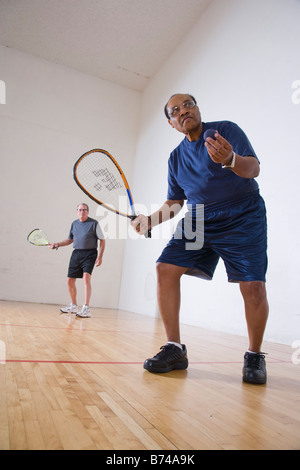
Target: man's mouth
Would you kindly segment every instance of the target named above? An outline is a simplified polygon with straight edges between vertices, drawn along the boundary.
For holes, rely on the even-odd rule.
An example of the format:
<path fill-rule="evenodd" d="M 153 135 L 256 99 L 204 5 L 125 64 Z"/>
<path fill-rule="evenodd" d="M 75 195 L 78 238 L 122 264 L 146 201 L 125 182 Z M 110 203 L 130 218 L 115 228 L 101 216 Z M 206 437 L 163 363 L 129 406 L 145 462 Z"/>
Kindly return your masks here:
<path fill-rule="evenodd" d="M 183 125 L 186 121 L 187 120 L 192 118 L 190 117 L 192 116 L 188 115 L 186 116 L 182 119 L 182 123 Z"/>

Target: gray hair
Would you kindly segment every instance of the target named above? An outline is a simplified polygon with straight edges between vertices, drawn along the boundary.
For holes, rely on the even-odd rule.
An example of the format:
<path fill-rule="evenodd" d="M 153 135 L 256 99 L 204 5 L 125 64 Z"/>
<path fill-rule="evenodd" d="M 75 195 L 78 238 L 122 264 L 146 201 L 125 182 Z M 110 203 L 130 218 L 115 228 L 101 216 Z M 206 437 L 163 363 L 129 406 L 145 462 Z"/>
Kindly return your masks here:
<path fill-rule="evenodd" d="M 89 212 L 89 206 L 85 203 L 79 203 L 77 206 L 77 210 L 80 205 L 84 205 L 87 209 Z"/>

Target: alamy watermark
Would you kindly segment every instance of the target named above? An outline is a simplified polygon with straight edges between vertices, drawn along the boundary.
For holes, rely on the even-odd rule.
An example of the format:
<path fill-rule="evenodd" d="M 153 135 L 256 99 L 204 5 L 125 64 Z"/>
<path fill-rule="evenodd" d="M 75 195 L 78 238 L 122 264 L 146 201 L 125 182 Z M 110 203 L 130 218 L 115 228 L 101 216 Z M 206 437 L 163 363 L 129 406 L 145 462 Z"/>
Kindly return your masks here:
<path fill-rule="evenodd" d="M 0 104 L 6 104 L 6 85 L 4 81 L 2 80 L 0 80 Z"/>
<path fill-rule="evenodd" d="M 182 219 L 177 223 L 177 227 L 174 227 L 173 213 L 179 213 L 181 206 L 175 207 L 175 204 L 169 208 L 170 213 L 171 229 L 169 224 L 162 224 L 154 227 L 151 235 L 153 239 L 164 239 L 169 240 L 172 232 L 175 240 L 185 240 L 187 250 L 199 250 L 203 247 L 204 239 L 204 204 L 198 204 L 194 206 L 186 205 L 187 210 Z M 106 238 L 113 239 L 137 239 L 141 237 L 130 225 L 130 220 L 126 217 L 117 217 L 115 213 L 105 209 L 100 205 L 95 212 L 101 226 L 102 231 Z M 127 201 L 128 197 L 120 197 L 118 211 L 124 213 L 128 213 Z M 147 208 L 140 204 L 136 204 L 135 209 L 137 214 L 147 214 Z M 150 213 L 156 212 L 161 206 L 152 204 L 150 209 Z M 167 207 L 163 213 L 166 214 Z"/>
<path fill-rule="evenodd" d="M 5 364 L 6 362 L 6 346 L 4 342 L 5 341 L 0 340 L 0 364 Z"/>
<path fill-rule="evenodd" d="M 292 83 L 292 89 L 294 90 L 296 90 L 292 93 L 291 98 L 292 103 L 297 105 L 300 104 L 300 80 L 294 80 Z"/>
<path fill-rule="evenodd" d="M 296 340 L 292 343 L 291 347 L 295 350 L 292 355 L 292 363 L 295 365 L 299 365 L 300 363 L 300 340 Z"/>
<path fill-rule="evenodd" d="M 300 104 L 300 80 L 294 80 L 292 83 L 291 87 L 294 91 L 292 92 L 291 99 L 292 103 L 297 105 Z M 6 85 L 4 81 L 0 79 L 0 104 L 6 104 Z"/>

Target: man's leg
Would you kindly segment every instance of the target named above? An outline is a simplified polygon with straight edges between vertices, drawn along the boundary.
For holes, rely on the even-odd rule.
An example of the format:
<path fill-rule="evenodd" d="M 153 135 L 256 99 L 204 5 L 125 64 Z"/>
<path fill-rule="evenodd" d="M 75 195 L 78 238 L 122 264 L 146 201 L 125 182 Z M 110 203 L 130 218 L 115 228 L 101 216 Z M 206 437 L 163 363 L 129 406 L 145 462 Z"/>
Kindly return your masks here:
<path fill-rule="evenodd" d="M 77 305 L 77 295 L 76 282 L 76 278 L 70 278 L 68 277 L 67 282 L 68 284 L 68 288 L 71 299 L 71 301 L 73 305 Z"/>
<path fill-rule="evenodd" d="M 240 289 L 244 300 L 246 320 L 248 329 L 249 341 L 249 350 L 255 352 L 260 352 L 269 311 L 265 283 L 260 281 L 252 281 L 250 282 L 240 282 Z"/>
<path fill-rule="evenodd" d="M 188 366 L 188 361 L 186 347 L 180 344 L 180 330 L 179 321 L 180 299 L 180 278 L 188 269 L 164 263 L 157 263 L 157 294 L 159 309 L 164 325 L 168 342 L 154 358 L 146 359 L 144 364 L 144 368 L 151 372 L 158 373 L 163 373 L 168 372 L 174 369 L 185 370 Z M 178 345 L 168 343 L 173 342 L 178 343 Z"/>
<path fill-rule="evenodd" d="M 244 299 L 245 306 L 245 310 L 249 339 L 249 351 L 246 352 L 244 358 L 243 377 L 243 381 L 252 384 L 265 384 L 267 379 L 267 374 L 264 354 L 261 353 L 261 347 L 263 340 L 264 333 L 268 316 L 268 303 L 266 293 L 265 282 L 254 281 L 252 282 L 240 282 L 240 289 Z"/>
<path fill-rule="evenodd" d="M 91 297 L 91 274 L 84 272 L 83 275 L 84 292 L 85 304 L 87 306 L 89 306 Z"/>
<path fill-rule="evenodd" d="M 84 296 L 85 302 L 80 312 L 77 313 L 76 316 L 84 318 L 88 318 L 91 316 L 89 307 L 91 296 L 91 274 L 84 272 L 83 275 L 84 292 Z"/>
<path fill-rule="evenodd" d="M 157 263 L 157 296 L 159 309 L 165 328 L 168 341 L 180 343 L 180 328 L 179 323 L 180 301 L 180 280 L 182 275 L 186 272 L 187 268 L 186 268 L 164 263 Z"/>
<path fill-rule="evenodd" d="M 76 313 L 78 312 L 77 305 L 77 297 L 76 282 L 76 278 L 72 278 L 68 277 L 67 280 L 68 288 L 71 299 L 71 304 L 67 306 L 60 309 L 61 313 Z"/>

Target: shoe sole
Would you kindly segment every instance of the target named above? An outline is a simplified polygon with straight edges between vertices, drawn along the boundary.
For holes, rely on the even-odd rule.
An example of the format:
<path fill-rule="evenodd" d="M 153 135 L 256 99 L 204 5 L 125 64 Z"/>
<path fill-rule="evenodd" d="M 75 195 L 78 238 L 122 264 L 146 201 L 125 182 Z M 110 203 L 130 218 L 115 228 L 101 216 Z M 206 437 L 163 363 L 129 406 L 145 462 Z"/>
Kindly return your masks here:
<path fill-rule="evenodd" d="M 258 379 L 254 380 L 248 379 L 244 377 L 243 378 L 243 382 L 256 385 L 262 385 L 266 384 L 267 380 L 266 378 Z"/>
<path fill-rule="evenodd" d="M 145 366 L 145 363 L 144 365 L 144 369 L 152 373 L 165 373 L 169 372 L 173 370 L 184 370 L 188 368 L 188 363 L 181 363 L 183 364 L 177 363 L 179 364 L 170 365 L 169 367 L 163 368 L 157 368 L 149 366 Z"/>

